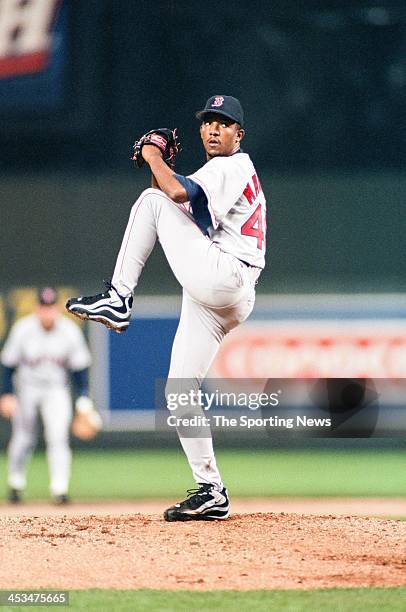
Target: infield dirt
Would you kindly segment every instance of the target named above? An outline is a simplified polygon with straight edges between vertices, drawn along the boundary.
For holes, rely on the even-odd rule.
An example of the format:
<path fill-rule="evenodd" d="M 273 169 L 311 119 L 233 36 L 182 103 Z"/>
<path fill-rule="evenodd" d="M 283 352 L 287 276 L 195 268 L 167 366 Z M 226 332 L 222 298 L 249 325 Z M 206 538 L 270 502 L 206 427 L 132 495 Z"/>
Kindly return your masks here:
<path fill-rule="evenodd" d="M 234 515 L 224 522 L 165 523 L 160 514 L 114 513 L 114 506 L 107 504 L 110 514 L 85 512 L 81 505 L 50 514 L 50 507 L 35 505 L 36 513 L 7 514 L 7 507 L 3 505 L 0 520 L 1 533 L 0 538 L 0 588 L 109 588 L 132 589 L 143 588 L 166 589 L 259 589 L 394 586 L 406 586 L 406 522 L 335 514 L 321 516 L 280 512 L 257 512 Z"/>

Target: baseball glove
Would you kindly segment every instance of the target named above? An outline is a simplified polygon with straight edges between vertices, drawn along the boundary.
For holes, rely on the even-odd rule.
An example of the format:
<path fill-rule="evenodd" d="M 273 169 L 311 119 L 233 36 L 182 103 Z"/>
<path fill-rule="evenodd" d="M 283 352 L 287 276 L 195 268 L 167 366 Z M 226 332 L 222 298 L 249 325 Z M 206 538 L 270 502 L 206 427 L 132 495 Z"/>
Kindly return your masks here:
<path fill-rule="evenodd" d="M 135 141 L 133 148 L 134 152 L 131 159 L 135 162 L 135 167 L 140 167 L 144 164 L 144 160 L 142 156 L 142 147 L 147 144 L 157 146 L 162 153 L 162 157 L 164 161 L 169 167 L 173 169 L 175 165 L 175 159 L 181 150 L 177 136 L 177 132 L 176 128 L 172 130 L 168 128 L 157 128 L 159 129 L 152 130 L 143 135 L 139 140 Z"/>
<path fill-rule="evenodd" d="M 76 400 L 75 407 L 75 415 L 72 422 L 71 431 L 74 436 L 82 440 L 92 440 L 102 428 L 102 420 L 95 408 L 93 402 L 89 397 L 81 396 Z"/>

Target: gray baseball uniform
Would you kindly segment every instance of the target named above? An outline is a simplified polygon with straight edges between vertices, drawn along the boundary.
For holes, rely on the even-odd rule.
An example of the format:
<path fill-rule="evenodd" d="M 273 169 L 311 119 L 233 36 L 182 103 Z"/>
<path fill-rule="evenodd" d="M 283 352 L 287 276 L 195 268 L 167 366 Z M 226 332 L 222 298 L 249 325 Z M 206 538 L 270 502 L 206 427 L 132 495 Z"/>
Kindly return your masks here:
<path fill-rule="evenodd" d="M 144 265 L 158 238 L 176 278 L 183 287 L 183 298 L 181 316 L 172 350 L 169 379 L 187 379 L 196 391 L 200 386 L 212 362 L 225 335 L 249 316 L 255 302 L 255 285 L 264 266 L 266 201 L 251 159 L 247 154 L 239 152 L 227 157 L 215 157 L 189 177 L 204 192 L 210 217 L 207 233 L 203 233 L 197 223 L 197 215 L 190 212 L 190 204 L 176 204 L 158 189 L 146 189 L 133 206 L 117 260 L 112 281 L 113 286 L 123 297 L 133 293 Z M 220 490 L 223 485 L 216 464 L 211 437 L 198 438 L 179 437 L 197 482 L 215 484 Z"/>
<path fill-rule="evenodd" d="M 17 321 L 12 328 L 1 353 L 1 363 L 8 368 L 15 368 L 13 387 L 18 399 L 18 407 L 12 421 L 12 435 L 8 449 L 9 459 L 8 484 L 12 489 L 23 490 L 26 485 L 26 466 L 36 443 L 38 413 L 43 420 L 50 476 L 50 488 L 52 496 L 59 496 L 67 493 L 69 481 L 71 454 L 69 446 L 69 430 L 72 414 L 72 405 L 69 387 L 69 371 L 80 371 L 90 366 L 91 358 L 83 334 L 75 323 L 60 315 L 51 329 L 45 330 L 34 313 Z"/>

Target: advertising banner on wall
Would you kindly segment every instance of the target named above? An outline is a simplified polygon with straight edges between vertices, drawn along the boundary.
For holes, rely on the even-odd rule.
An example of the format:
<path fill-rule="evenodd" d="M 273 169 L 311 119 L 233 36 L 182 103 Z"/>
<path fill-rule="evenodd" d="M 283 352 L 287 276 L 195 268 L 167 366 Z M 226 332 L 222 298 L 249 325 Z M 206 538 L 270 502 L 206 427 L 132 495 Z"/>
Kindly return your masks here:
<path fill-rule="evenodd" d="M 405 297 L 376 296 L 375 300 L 362 296 L 347 298 L 320 296 L 313 298 L 302 296 L 268 297 L 263 295 L 251 319 L 231 332 L 224 340 L 203 384 L 202 392 L 216 398 L 219 389 L 232 394 L 242 386 L 244 392 L 256 392 L 270 388 L 281 392 L 276 409 L 313 416 L 315 410 L 343 413 L 343 406 L 352 413 L 362 407 L 362 423 L 356 423 L 357 431 L 373 431 L 374 435 L 384 435 L 397 430 L 398 418 L 404 419 L 406 394 L 406 324 L 400 314 L 406 311 Z M 177 326 L 180 304 L 171 298 L 138 298 L 136 317 L 124 337 L 109 333 L 100 326 L 90 326 L 95 356 L 94 381 L 95 392 L 99 394 L 98 403 L 105 408 L 110 428 L 155 428 L 154 411 L 162 406 L 156 399 L 164 397 L 165 381 L 169 367 L 171 348 Z M 366 428 L 365 414 L 370 419 L 374 407 L 378 424 L 371 429 L 369 419 Z M 235 405 L 225 407 L 227 414 L 230 409 L 241 408 Z M 362 402 L 354 402 L 361 390 Z M 374 402 L 370 401 L 369 393 L 374 395 Z"/>
<path fill-rule="evenodd" d="M 366 378 L 406 378 L 406 322 L 402 320 L 338 320 L 295 321 L 282 319 L 277 321 L 255 321 L 249 322 L 226 337 L 210 372 L 211 377 L 235 378 L 242 377 L 261 378 L 265 377 L 280 378 L 336 378 L 341 377 Z"/>

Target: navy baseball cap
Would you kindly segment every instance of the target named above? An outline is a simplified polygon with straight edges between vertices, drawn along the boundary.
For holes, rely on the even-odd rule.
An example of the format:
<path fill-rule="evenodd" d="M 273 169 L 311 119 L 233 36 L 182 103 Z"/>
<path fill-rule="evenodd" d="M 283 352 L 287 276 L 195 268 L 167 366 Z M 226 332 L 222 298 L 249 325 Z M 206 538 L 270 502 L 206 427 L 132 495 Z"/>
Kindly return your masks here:
<path fill-rule="evenodd" d="M 220 95 L 216 95 L 209 98 L 204 109 L 196 113 L 196 117 L 201 120 L 204 120 L 205 115 L 212 113 L 218 114 L 228 118 L 239 124 L 243 128 L 244 116 L 243 110 L 240 101 L 232 96 Z"/>
<path fill-rule="evenodd" d="M 38 298 L 39 304 L 44 305 L 52 305 L 56 304 L 58 298 L 57 293 L 55 289 L 51 287 L 45 287 L 41 289 L 40 289 L 38 293 Z"/>

